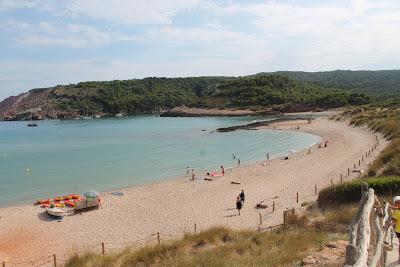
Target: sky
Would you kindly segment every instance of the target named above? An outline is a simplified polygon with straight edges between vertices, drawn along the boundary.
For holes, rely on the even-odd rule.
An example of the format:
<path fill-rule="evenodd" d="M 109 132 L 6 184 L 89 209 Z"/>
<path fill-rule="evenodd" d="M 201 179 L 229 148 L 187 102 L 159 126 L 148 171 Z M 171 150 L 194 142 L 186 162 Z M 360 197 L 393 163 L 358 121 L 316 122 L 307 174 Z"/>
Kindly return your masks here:
<path fill-rule="evenodd" d="M 325 71 L 338 69 L 357 70 L 399 69 L 400 59 L 400 0 L 262 0 L 112 0 L 0 0 L 0 100 L 31 89 L 92 80 L 130 79 L 159 76 L 164 77 L 179 77 L 213 75 L 241 76 L 261 72 L 284 70 Z"/>

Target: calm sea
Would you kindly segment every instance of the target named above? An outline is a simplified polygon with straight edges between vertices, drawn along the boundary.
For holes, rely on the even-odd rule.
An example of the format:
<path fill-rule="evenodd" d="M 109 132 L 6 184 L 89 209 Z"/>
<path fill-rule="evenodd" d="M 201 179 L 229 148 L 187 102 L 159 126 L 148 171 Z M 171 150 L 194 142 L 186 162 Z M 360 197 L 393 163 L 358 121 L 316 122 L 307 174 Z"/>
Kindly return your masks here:
<path fill-rule="evenodd" d="M 192 118 L 165 118 L 145 116 L 129 117 L 130 118 L 69 121 L 47 121 L 39 122 L 39 128 L 27 127 L 25 122 L 0 122 L 0 207 L 18 203 L 27 203 L 38 198 L 45 198 L 68 193 L 79 193 L 92 189 L 100 191 L 147 183 L 168 178 L 186 175 L 186 165 L 197 170 L 217 170 L 221 164 L 228 166 L 233 166 L 232 153 L 236 154 L 243 164 L 265 159 L 268 152 L 272 158 L 288 154 L 290 150 L 300 150 L 319 142 L 320 138 L 314 135 L 296 132 L 263 130 L 259 131 L 238 131 L 227 133 L 213 132 L 216 128 L 248 123 L 261 118 L 254 117 L 214 117 Z"/>

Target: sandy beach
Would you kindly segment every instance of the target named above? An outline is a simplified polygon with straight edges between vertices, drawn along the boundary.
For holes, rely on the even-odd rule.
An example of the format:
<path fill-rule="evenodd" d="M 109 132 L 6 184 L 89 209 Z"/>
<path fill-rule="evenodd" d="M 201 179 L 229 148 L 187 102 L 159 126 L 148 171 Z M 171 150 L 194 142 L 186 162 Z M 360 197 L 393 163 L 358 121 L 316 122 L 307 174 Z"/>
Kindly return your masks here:
<path fill-rule="evenodd" d="M 97 252 L 101 250 L 101 241 L 105 243 L 106 253 L 130 245 L 138 245 L 143 243 L 133 241 L 143 239 L 155 241 L 159 231 L 161 240 L 180 236 L 186 232 L 193 232 L 195 223 L 198 231 L 217 225 L 222 225 L 237 229 L 257 229 L 261 215 L 264 226 L 282 224 L 282 212 L 289 208 L 300 209 L 302 203 L 316 199 L 314 192 L 315 184 L 320 189 L 330 185 L 332 178 L 334 183 L 339 183 L 341 173 L 344 181 L 356 178 L 360 174 L 355 172 L 347 176 L 347 168 L 353 169 L 353 163 L 357 164 L 356 169 L 367 169 L 367 165 L 378 155 L 387 142 L 380 137 L 380 146 L 365 160 L 365 154 L 376 142 L 376 138 L 363 128 L 353 128 L 341 122 L 334 122 L 323 119 L 317 119 L 308 125 L 306 121 L 274 124 L 264 129 L 270 131 L 274 127 L 278 130 L 293 130 L 295 126 L 299 126 L 301 131 L 316 134 L 329 141 L 327 148 L 312 147 L 310 155 L 307 150 L 290 156 L 289 160 L 277 159 L 268 161 L 265 167 L 262 161 L 246 166 L 235 167 L 227 171 L 225 176 L 217 178 L 212 181 L 199 180 L 191 182 L 185 177 L 158 183 L 121 189 L 125 196 L 114 196 L 107 192 L 102 193 L 102 204 L 99 209 L 67 217 L 61 222 L 49 220 L 43 209 L 37 206 L 29 205 L 10 207 L 0 209 L 0 262 L 5 261 L 10 263 L 6 266 L 17 266 L 13 263 L 28 262 L 18 266 L 33 266 L 29 261 L 35 261 L 43 258 L 42 262 L 51 261 L 54 253 L 61 262 L 72 252 L 95 248 Z M 239 217 L 235 208 L 235 199 L 243 188 L 246 194 L 246 201 Z M 269 207 L 266 209 L 254 209 L 255 205 L 261 201 Z M 364 161 L 358 166 L 360 156 L 364 154 Z M 272 201 L 276 204 L 275 212 L 272 212 Z M 296 192 L 299 192 L 299 202 L 296 203 Z M 206 176 L 198 172 L 197 176 Z M 231 184 L 232 181 L 240 184 Z"/>

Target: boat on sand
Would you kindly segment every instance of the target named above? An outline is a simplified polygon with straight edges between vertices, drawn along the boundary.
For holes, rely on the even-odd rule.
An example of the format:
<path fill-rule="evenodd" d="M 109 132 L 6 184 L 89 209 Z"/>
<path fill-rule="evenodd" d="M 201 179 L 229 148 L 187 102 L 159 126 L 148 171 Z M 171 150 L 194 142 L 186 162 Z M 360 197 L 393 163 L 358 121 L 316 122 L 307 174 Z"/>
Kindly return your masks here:
<path fill-rule="evenodd" d="M 46 212 L 49 216 L 57 218 L 61 218 L 67 214 L 68 212 L 67 210 L 56 207 L 52 208 L 46 208 Z"/>

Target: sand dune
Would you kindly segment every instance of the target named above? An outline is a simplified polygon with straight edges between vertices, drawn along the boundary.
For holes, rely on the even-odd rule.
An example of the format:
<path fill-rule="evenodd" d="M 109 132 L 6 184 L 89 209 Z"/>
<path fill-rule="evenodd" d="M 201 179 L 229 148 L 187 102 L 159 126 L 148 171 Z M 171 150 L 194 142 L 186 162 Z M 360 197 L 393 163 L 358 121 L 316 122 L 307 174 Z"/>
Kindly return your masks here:
<path fill-rule="evenodd" d="M 63 222 L 49 221 L 41 208 L 30 205 L 4 208 L 0 209 L 0 261 L 12 261 L 16 262 L 50 257 L 54 252 L 61 259 L 71 252 L 94 247 L 102 242 L 106 242 L 106 250 L 122 246 L 126 243 L 148 237 L 159 231 L 162 239 L 188 232 L 193 232 L 195 222 L 198 230 L 217 225 L 223 225 L 237 229 L 257 228 L 259 224 L 259 214 L 261 213 L 264 226 L 278 224 L 282 222 L 282 213 L 285 209 L 294 207 L 298 209 L 304 201 L 315 200 L 314 186 L 321 188 L 329 185 L 331 180 L 339 182 L 341 173 L 344 180 L 354 179 L 358 174 L 347 175 L 347 168 L 353 166 L 376 142 L 375 137 L 363 129 L 350 127 L 343 123 L 329 121 L 325 119 L 319 119 L 309 125 L 304 122 L 283 123 L 274 125 L 277 129 L 290 129 L 298 124 L 301 131 L 317 134 L 330 142 L 327 148 L 312 147 L 309 155 L 306 150 L 291 156 L 289 160 L 277 159 L 268 161 L 266 167 L 260 162 L 247 166 L 236 167 L 227 171 L 226 176 L 209 181 L 202 180 L 191 182 L 186 177 L 148 185 L 132 187 L 118 190 L 125 193 L 123 197 L 102 193 L 103 204 L 100 209 L 64 218 Z M 246 202 L 239 217 L 235 208 L 235 199 L 242 188 L 246 194 Z M 387 142 L 381 139 L 379 148 L 357 168 L 366 169 L 366 165 L 377 155 Z M 259 210 L 254 208 L 259 201 L 270 206 L 267 210 Z M 276 212 L 271 212 L 272 201 L 276 202 Z M 301 200 L 296 204 L 296 192 Z M 233 180 L 241 185 L 230 184 Z"/>

